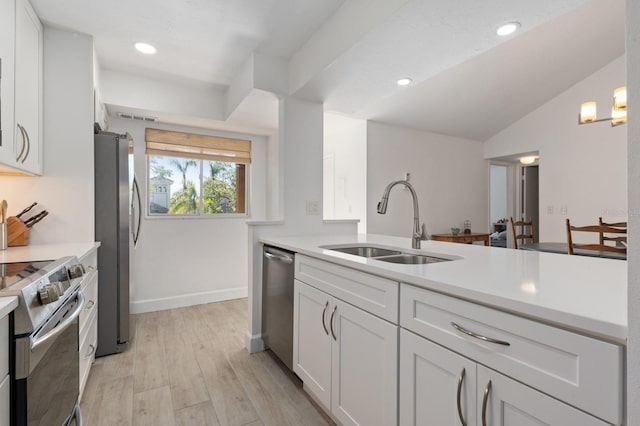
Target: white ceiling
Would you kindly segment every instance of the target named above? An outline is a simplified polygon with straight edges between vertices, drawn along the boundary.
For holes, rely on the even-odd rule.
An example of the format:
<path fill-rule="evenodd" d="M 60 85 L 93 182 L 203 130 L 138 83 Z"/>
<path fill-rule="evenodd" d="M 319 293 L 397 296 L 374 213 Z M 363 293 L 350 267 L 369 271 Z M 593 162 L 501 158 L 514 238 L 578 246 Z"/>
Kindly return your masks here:
<path fill-rule="evenodd" d="M 229 84 L 241 66 L 254 50 L 285 58 L 291 56 L 345 0 L 102 0 L 30 0 L 39 17 L 45 22 L 94 36 L 95 48 L 101 64 L 106 69 L 129 72 L 167 79 L 192 79 L 224 86 Z M 157 54 L 150 56 L 141 55 L 132 46 L 138 41 L 150 43 L 158 49 Z"/>
<path fill-rule="evenodd" d="M 326 110 L 379 121 L 483 141 L 624 53 L 624 0 L 466 0 L 446 1 L 424 0 L 393 0 L 395 7 L 353 42 L 338 38 L 333 42 L 346 44 L 332 49 L 341 53 L 325 63 L 297 89 L 295 95 L 324 102 Z M 380 2 L 356 0 L 148 0 L 100 2 L 96 0 L 31 0 L 38 14 L 45 22 L 93 35 L 98 57 L 103 68 L 162 79 L 201 81 L 227 88 L 253 51 L 289 60 L 303 47 L 316 44 L 306 42 L 344 7 L 374 8 Z M 247 97 L 227 120 L 237 125 L 259 129 L 277 127 L 277 101 L 275 96 L 257 92 Z M 501 39 L 494 34 L 498 24 L 515 20 L 522 24 L 521 31 Z M 146 41 L 158 47 L 158 55 L 141 56 L 131 48 L 134 41 Z M 184 117 L 169 117 L 179 124 L 198 123 L 200 127 L 216 127 L 220 122 Z M 415 84 L 401 90 L 395 84 L 396 78 L 410 76 Z M 163 116 L 153 111 L 145 111 L 146 115 Z"/>

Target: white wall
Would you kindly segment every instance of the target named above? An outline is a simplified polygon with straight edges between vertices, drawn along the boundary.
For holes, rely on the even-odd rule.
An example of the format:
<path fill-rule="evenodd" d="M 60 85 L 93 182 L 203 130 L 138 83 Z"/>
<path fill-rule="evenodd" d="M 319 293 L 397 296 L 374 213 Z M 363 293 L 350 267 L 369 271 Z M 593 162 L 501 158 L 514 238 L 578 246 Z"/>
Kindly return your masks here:
<path fill-rule="evenodd" d="M 626 0 L 626 15 L 627 83 L 629 104 L 628 105 L 628 122 L 626 131 L 628 136 L 628 195 L 630 212 L 629 217 L 629 251 L 628 255 L 629 273 L 628 306 L 628 323 L 629 327 L 627 353 L 627 425 L 635 425 L 640 424 L 640 364 L 640 214 L 640 148 L 640 26 L 636 23 L 640 22 L 640 3 L 636 0 Z"/>
<path fill-rule="evenodd" d="M 401 186 L 392 189 L 386 215 L 377 215 L 376 206 L 385 188 L 391 181 L 403 179 L 407 171 L 412 175 L 410 180 L 418 195 L 421 223 L 425 223 L 429 234 L 450 232 L 451 227 L 463 228 L 464 220 L 470 220 L 473 232 L 488 232 L 488 164 L 483 158 L 483 146 L 481 142 L 473 141 L 416 130 L 369 122 L 367 132 L 367 221 L 368 233 L 402 236 L 410 236 L 412 231 L 412 205 L 410 192 Z"/>
<path fill-rule="evenodd" d="M 626 83 L 625 58 L 620 57 L 586 79 L 575 85 L 485 142 L 485 158 L 494 158 L 527 152 L 538 151 L 540 156 L 539 177 L 540 241 L 566 241 L 565 222 L 566 216 L 575 224 L 595 224 L 598 217 L 618 221 L 627 220 L 627 144 L 626 126 L 611 127 L 608 123 L 595 123 L 578 126 L 577 119 L 580 104 L 585 101 L 598 100 L 599 116 L 606 117 L 610 112 L 613 89 Z M 567 209 L 567 215 L 559 214 L 564 205 Z M 553 209 L 553 213 L 548 213 L 549 206 Z"/>
<path fill-rule="evenodd" d="M 32 212 L 45 209 L 50 213 L 44 220 L 31 229 L 30 244 L 73 242 L 86 242 L 94 240 L 93 122 L 93 41 L 91 37 L 45 26 L 44 31 L 44 82 L 43 105 L 44 168 L 42 177 L 10 177 L 0 176 L 0 196 L 8 201 L 10 215 L 15 215 L 36 200 L 38 205 Z"/>
<path fill-rule="evenodd" d="M 366 155 L 367 135 L 367 124 L 365 120 L 354 119 L 335 114 L 324 113 L 324 145 L 323 152 L 324 162 L 323 185 L 323 218 L 328 219 L 359 219 L 358 233 L 366 233 L 366 208 L 367 204 L 366 191 L 366 181 L 367 159 Z"/>
<path fill-rule="evenodd" d="M 507 181 L 509 166 L 490 165 L 490 222 L 494 223 L 501 219 L 508 217 L 507 190 Z"/>
<path fill-rule="evenodd" d="M 278 204 L 282 206 L 280 210 L 283 214 L 277 222 L 250 224 L 248 237 L 249 273 L 249 311 L 246 347 L 251 353 L 265 348 L 261 339 L 262 325 L 262 249 L 261 238 L 275 236 L 289 236 L 323 234 L 356 234 L 356 223 L 325 223 L 322 218 L 323 146 L 323 105 L 290 97 L 282 97 L 279 106 L 279 132 L 277 152 L 278 156 Z M 318 213 L 311 213 L 306 210 L 309 202 L 318 204 Z"/>
<path fill-rule="evenodd" d="M 123 106 L 130 108 L 195 117 L 224 120 L 225 116 L 224 102 L 226 98 L 225 93 L 213 84 L 199 83 L 193 82 L 189 84 L 158 80 L 136 75 L 108 70 L 102 70 L 100 76 L 103 102 L 109 105 Z"/>
<path fill-rule="evenodd" d="M 266 218 L 267 146 L 267 137 L 165 125 L 157 123 L 152 124 L 135 121 L 111 118 L 111 130 L 117 132 L 129 132 L 133 137 L 136 174 L 140 183 L 142 200 L 146 200 L 146 188 L 147 163 L 144 151 L 144 132 L 147 127 L 212 135 L 248 139 L 252 140 L 252 163 L 249 170 L 249 217 L 223 218 L 171 218 L 143 217 L 140 239 L 134 254 L 132 273 L 131 304 L 132 312 L 144 312 L 247 296 L 248 278 L 247 243 L 248 239 L 246 220 L 251 219 L 262 219 Z"/>

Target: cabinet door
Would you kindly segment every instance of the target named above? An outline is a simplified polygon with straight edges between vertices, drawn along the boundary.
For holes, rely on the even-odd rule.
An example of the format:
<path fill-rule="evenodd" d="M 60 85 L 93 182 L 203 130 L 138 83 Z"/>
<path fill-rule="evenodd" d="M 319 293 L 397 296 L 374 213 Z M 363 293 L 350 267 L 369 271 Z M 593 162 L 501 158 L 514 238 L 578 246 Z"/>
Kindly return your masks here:
<path fill-rule="evenodd" d="M 294 342 L 293 357 L 294 371 L 304 383 L 307 390 L 315 395 L 318 400 L 329 410 L 331 406 L 331 342 L 328 329 L 329 316 L 332 308 L 332 298 L 328 295 L 295 279 L 294 290 Z"/>
<path fill-rule="evenodd" d="M 0 0 L 0 56 L 1 60 L 0 101 L 0 105 L 2 137 L 0 144 L 0 163 L 15 167 L 16 161 L 16 156 L 14 142 L 14 60 L 15 34 L 15 0 Z"/>
<path fill-rule="evenodd" d="M 479 424 L 507 426 L 603 426 L 608 424 L 600 420 L 498 373 L 485 367 L 477 365 L 477 390 L 478 400 L 477 405 Z M 483 416 L 483 407 L 486 400 L 486 412 Z"/>
<path fill-rule="evenodd" d="M 399 397 L 400 425 L 440 425 L 445 426 L 476 425 L 476 363 L 408 331 L 400 329 L 400 364 Z"/>
<path fill-rule="evenodd" d="M 5 377 L 0 377 L 0 426 L 10 426 L 10 376 L 6 375 Z"/>
<path fill-rule="evenodd" d="M 13 129 L 16 147 L 19 156 L 17 167 L 32 173 L 42 174 L 41 130 L 42 110 L 42 26 L 32 7 L 27 0 L 16 0 L 15 71 L 15 125 Z"/>
<path fill-rule="evenodd" d="M 353 425 L 388 426 L 397 424 L 398 330 L 397 326 L 343 302 L 337 301 L 331 317 L 330 334 L 334 340 L 332 350 L 332 379 L 331 410 L 335 417 L 344 425 Z"/>

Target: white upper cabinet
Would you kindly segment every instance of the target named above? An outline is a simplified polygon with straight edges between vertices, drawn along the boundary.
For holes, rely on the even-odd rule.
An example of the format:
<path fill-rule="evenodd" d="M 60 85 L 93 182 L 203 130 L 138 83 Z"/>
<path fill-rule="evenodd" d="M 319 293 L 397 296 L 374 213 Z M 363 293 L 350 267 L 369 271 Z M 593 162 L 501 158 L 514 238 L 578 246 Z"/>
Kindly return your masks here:
<path fill-rule="evenodd" d="M 2 105 L 2 146 L 0 146 L 0 163 L 13 169 L 31 174 L 42 174 L 43 169 L 42 100 L 43 64 L 43 33 L 42 26 L 35 12 L 27 0 L 0 0 L 0 58 L 2 58 L 2 84 L 0 93 Z"/>
<path fill-rule="evenodd" d="M 0 144 L 0 163 L 13 166 L 16 164 L 15 142 L 13 129 L 14 125 L 14 59 L 15 37 L 15 0 L 0 0 L 0 54 L 1 66 L 0 73 L 1 77 L 0 84 L 0 98 L 1 106 L 0 125 L 2 130 Z"/>
<path fill-rule="evenodd" d="M 16 146 L 19 147 L 18 168 L 36 174 L 42 174 L 42 77 L 43 39 L 42 26 L 32 7 L 27 0 L 16 0 L 15 83 L 15 125 L 14 129 L 16 142 Z"/>

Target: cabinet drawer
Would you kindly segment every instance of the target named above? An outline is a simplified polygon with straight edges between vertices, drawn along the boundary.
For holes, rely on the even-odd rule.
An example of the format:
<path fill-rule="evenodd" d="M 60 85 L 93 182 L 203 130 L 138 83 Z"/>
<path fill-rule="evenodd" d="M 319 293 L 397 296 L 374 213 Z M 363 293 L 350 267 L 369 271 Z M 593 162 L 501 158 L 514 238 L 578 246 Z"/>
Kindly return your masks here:
<path fill-rule="evenodd" d="M 10 376 L 6 374 L 0 383 L 0 426 L 10 426 Z"/>
<path fill-rule="evenodd" d="M 89 325 L 87 334 L 81 342 L 79 350 L 79 361 L 80 387 L 79 391 L 81 396 L 89 374 L 90 368 L 95 358 L 95 352 L 97 344 L 97 319 L 95 311 L 94 313 L 89 319 Z"/>
<path fill-rule="evenodd" d="M 298 254 L 295 260 L 295 278 L 375 315 L 394 323 L 398 324 L 398 298 L 399 286 L 396 282 L 386 279 Z"/>
<path fill-rule="evenodd" d="M 9 333 L 8 316 L 4 316 L 6 317 L 0 318 L 0 377 L 3 377 L 9 373 Z"/>
<path fill-rule="evenodd" d="M 98 293 L 97 282 L 98 284 L 98 274 L 95 270 L 86 276 L 82 284 L 82 290 L 85 296 L 86 301 L 83 309 L 80 314 L 79 322 L 80 332 L 80 339 L 81 341 L 88 331 L 88 320 L 95 311 L 97 311 Z"/>
<path fill-rule="evenodd" d="M 479 305 L 402 283 L 400 293 L 400 322 L 401 326 L 539 390 L 615 424 L 622 424 L 623 378 L 623 348 L 618 346 Z M 509 346 L 480 340 L 454 328 L 452 322 L 470 332 L 500 341 L 509 342 Z"/>

